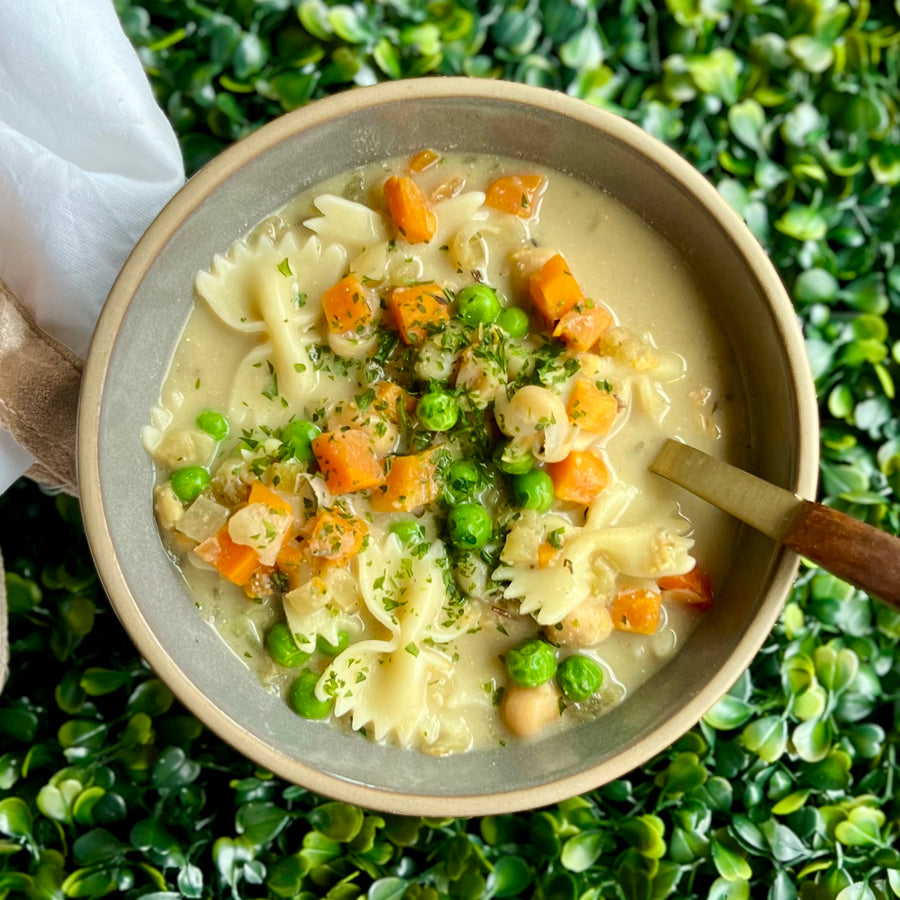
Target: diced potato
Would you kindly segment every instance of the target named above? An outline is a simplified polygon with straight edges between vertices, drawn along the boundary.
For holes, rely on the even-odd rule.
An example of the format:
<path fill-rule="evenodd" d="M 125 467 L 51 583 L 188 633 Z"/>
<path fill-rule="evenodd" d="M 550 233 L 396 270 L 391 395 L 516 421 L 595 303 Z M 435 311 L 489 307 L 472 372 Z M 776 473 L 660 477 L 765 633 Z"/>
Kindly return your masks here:
<path fill-rule="evenodd" d="M 216 441 L 209 435 L 197 429 L 177 430 L 165 434 L 152 452 L 153 459 L 159 464 L 172 470 L 193 465 L 208 466 L 214 457 L 216 449 Z"/>
<path fill-rule="evenodd" d="M 199 543 L 218 533 L 229 517 L 229 510 L 205 494 L 201 494 L 194 500 L 181 517 L 175 527 L 183 534 Z"/>

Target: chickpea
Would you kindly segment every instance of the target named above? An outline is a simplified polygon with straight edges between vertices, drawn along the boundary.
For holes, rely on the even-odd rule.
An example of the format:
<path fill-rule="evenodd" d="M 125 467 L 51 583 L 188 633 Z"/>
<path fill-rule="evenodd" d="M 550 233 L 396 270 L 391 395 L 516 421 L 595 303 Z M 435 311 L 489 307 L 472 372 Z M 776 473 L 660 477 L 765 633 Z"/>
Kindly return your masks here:
<path fill-rule="evenodd" d="M 502 394 L 498 397 L 495 412 L 498 425 L 503 433 L 529 447 L 536 457 L 542 461 L 555 462 L 564 459 L 569 452 L 571 440 L 571 428 L 565 406 L 560 397 L 547 388 L 534 385 L 527 385 L 519 389 L 508 401 Z"/>
<path fill-rule="evenodd" d="M 607 607 L 595 600 L 589 598 L 563 618 L 559 623 L 546 626 L 544 632 L 547 639 L 558 646 L 578 648 L 595 646 L 610 636 L 614 627 Z"/>
<path fill-rule="evenodd" d="M 501 706 L 501 715 L 505 725 L 516 736 L 526 738 L 537 735 L 553 722 L 557 721 L 560 715 L 559 704 L 560 694 L 552 681 L 536 687 L 527 687 L 511 686 L 506 689 Z"/>

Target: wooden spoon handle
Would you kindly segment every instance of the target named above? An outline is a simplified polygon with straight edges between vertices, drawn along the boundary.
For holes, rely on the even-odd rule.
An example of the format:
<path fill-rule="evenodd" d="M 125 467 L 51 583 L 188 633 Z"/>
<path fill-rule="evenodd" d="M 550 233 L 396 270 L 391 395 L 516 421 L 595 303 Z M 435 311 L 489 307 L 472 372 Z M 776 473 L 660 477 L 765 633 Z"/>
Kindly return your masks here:
<path fill-rule="evenodd" d="M 799 554 L 817 563 L 838 577 L 875 596 L 895 608 L 900 609 L 900 538 L 868 525 L 848 515 L 814 502 L 803 500 L 800 509 L 789 525 L 782 539 L 785 545 Z"/>

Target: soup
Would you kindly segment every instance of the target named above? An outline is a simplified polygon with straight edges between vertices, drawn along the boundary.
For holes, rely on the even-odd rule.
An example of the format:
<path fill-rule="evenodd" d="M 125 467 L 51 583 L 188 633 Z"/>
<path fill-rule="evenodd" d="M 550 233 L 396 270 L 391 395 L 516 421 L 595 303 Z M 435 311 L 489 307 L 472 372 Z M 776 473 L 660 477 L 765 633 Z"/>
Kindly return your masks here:
<path fill-rule="evenodd" d="M 733 524 L 709 508 L 675 504 L 671 487 L 646 469 L 665 436 L 677 437 L 717 455 L 740 459 L 742 400 L 728 367 L 728 350 L 688 269 L 652 229 L 613 198 L 561 173 L 494 157 L 442 155 L 428 149 L 409 159 L 378 163 L 304 192 L 215 259 L 195 280 L 196 300 L 143 440 L 159 471 L 153 504 L 162 536 L 204 616 L 263 683 L 305 718 L 320 718 L 400 746 L 440 755 L 532 737 L 600 714 L 622 700 L 678 649 L 713 598 L 713 584 L 732 545 Z"/>

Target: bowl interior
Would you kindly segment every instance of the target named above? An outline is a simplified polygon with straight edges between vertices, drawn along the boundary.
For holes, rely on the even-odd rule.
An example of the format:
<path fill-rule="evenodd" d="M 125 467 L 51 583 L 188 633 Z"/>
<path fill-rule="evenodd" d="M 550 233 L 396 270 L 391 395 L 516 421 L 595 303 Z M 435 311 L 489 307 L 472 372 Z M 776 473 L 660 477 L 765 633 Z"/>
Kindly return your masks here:
<path fill-rule="evenodd" d="M 704 618 L 680 653 L 628 700 L 601 719 L 534 743 L 438 759 L 378 745 L 296 717 L 279 698 L 269 695 L 197 613 L 183 581 L 163 550 L 152 511 L 153 468 L 139 440 L 191 305 L 193 277 L 212 257 L 303 188 L 368 161 L 410 153 L 426 145 L 446 150 L 497 152 L 559 169 L 605 189 L 647 220 L 688 260 L 715 306 L 748 397 L 766 397 L 766 403 L 749 403 L 752 471 L 768 480 L 808 495 L 814 490 L 817 446 L 815 403 L 799 330 L 778 279 L 748 232 L 708 184 L 676 156 L 623 121 L 558 94 L 512 85 L 448 79 L 385 85 L 332 98 L 278 120 L 223 155 L 192 180 L 153 224 L 126 266 L 105 307 L 89 357 L 80 412 L 79 470 L 86 525 L 96 562 L 117 612 L 142 654 L 193 712 L 238 749 L 281 775 L 330 796 L 396 812 L 468 815 L 538 806 L 592 788 L 637 766 L 688 729 L 742 672 L 774 623 L 795 571 L 795 559 L 758 534 L 746 530 L 719 596 L 725 599 Z"/>

